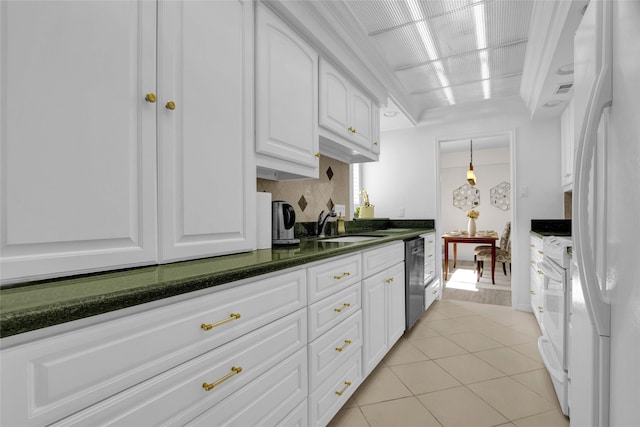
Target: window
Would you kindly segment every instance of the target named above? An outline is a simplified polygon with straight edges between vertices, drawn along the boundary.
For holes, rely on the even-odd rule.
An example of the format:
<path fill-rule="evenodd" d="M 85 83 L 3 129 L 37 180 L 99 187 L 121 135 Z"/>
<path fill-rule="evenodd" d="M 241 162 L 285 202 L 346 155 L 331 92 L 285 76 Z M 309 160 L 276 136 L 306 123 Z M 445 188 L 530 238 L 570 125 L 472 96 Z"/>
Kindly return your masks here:
<path fill-rule="evenodd" d="M 362 176 L 360 164 L 351 164 L 351 187 L 352 191 L 351 202 L 351 212 L 353 212 L 353 217 L 355 217 L 355 209 L 361 205 L 360 191 L 362 187 Z"/>

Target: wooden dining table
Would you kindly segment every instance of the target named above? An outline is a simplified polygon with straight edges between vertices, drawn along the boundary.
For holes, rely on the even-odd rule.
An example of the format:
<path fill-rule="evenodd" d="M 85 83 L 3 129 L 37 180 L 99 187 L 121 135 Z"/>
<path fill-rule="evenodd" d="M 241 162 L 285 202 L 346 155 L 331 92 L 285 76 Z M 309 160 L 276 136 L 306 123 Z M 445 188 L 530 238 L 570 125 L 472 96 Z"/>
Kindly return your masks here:
<path fill-rule="evenodd" d="M 454 269 L 456 264 L 457 250 L 457 243 L 464 243 L 491 245 L 491 275 L 492 283 L 495 284 L 495 278 L 494 274 L 495 270 L 496 250 L 496 242 L 499 237 L 497 232 L 493 231 L 488 233 L 480 235 L 470 236 L 465 232 L 451 234 L 446 232 L 442 237 L 444 241 L 444 277 L 446 281 L 448 277 L 449 255 L 449 243 L 453 243 L 454 259 Z"/>

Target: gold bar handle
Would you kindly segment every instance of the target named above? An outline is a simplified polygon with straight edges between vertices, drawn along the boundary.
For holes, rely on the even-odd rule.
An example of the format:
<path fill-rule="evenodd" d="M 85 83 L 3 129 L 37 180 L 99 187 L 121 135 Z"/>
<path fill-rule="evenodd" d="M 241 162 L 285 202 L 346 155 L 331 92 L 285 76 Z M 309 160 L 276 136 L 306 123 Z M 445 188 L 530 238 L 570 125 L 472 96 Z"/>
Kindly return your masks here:
<path fill-rule="evenodd" d="M 206 331 L 210 330 L 213 328 L 218 326 L 229 322 L 240 318 L 242 316 L 238 313 L 233 313 L 227 318 L 211 324 L 201 324 L 201 329 L 205 330 Z"/>
<path fill-rule="evenodd" d="M 433 257 L 433 254 L 429 254 L 428 257 Z"/>
<path fill-rule="evenodd" d="M 340 275 L 335 275 L 332 277 L 336 280 L 339 280 L 345 277 L 346 277 L 350 276 L 350 272 L 345 272 Z"/>
<path fill-rule="evenodd" d="M 540 250 L 538 250 L 538 253 L 542 255 L 544 254 L 544 252 Z"/>
<path fill-rule="evenodd" d="M 436 290 L 432 291 L 432 294 L 437 294 L 438 292 L 437 288 Z"/>
<path fill-rule="evenodd" d="M 338 308 L 334 308 L 334 311 L 339 313 L 341 312 L 346 308 L 350 307 L 351 304 L 349 303 L 344 303 L 342 307 Z"/>
<path fill-rule="evenodd" d="M 541 314 L 542 313 L 544 312 L 543 307 L 539 306 L 538 305 L 538 310 Z"/>
<path fill-rule="evenodd" d="M 539 270 L 537 270 L 537 273 L 541 275 L 545 274 L 542 272 L 544 271 Z"/>
<path fill-rule="evenodd" d="M 530 294 L 532 295 L 536 295 L 536 292 L 534 290 L 530 290 Z"/>
<path fill-rule="evenodd" d="M 206 390 L 204 391 L 209 391 L 234 376 L 242 372 L 242 367 L 235 367 L 235 366 L 231 368 L 231 372 L 223 377 L 212 383 L 203 383 L 202 387 Z"/>
<path fill-rule="evenodd" d="M 344 382 L 345 386 L 342 390 L 334 392 L 339 396 L 342 396 L 343 394 L 346 390 L 351 384 L 351 382 L 347 381 Z"/>
<path fill-rule="evenodd" d="M 394 277 L 390 278 L 389 278 L 384 281 L 388 284 L 389 284 L 393 282 L 394 281 L 393 278 Z"/>
<path fill-rule="evenodd" d="M 346 347 L 353 342 L 350 340 L 344 340 L 345 344 L 341 347 L 336 347 L 335 350 L 339 352 L 340 352 Z"/>

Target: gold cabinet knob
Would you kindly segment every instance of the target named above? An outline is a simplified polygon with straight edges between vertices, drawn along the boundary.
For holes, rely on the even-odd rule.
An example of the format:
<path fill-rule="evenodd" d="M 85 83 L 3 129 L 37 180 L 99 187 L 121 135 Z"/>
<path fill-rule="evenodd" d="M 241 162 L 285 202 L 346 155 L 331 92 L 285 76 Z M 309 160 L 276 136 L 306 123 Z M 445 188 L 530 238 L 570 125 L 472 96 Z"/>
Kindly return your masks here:
<path fill-rule="evenodd" d="M 147 93 L 145 97 L 145 101 L 149 102 L 150 103 L 155 103 L 156 101 L 156 97 L 154 93 Z"/>
<path fill-rule="evenodd" d="M 321 153 L 319 152 L 318 151 L 315 155 L 315 157 L 320 158 L 321 157 Z"/>
<path fill-rule="evenodd" d="M 353 129 L 350 125 L 348 128 L 348 132 L 349 131 L 353 133 Z"/>
<path fill-rule="evenodd" d="M 175 110 L 176 106 L 174 101 L 168 101 L 164 107 L 170 110 Z"/>
<path fill-rule="evenodd" d="M 374 141 L 374 143 L 373 144 L 377 146 L 378 145 L 378 141 Z"/>

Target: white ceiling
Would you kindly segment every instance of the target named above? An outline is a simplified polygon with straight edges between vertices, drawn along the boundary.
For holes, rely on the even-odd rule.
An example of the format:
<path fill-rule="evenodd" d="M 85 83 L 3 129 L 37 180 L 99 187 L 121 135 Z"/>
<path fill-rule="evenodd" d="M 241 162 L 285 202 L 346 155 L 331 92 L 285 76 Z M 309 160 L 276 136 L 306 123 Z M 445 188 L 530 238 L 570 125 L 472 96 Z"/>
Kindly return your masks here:
<path fill-rule="evenodd" d="M 421 117 L 430 110 L 486 100 L 518 96 L 520 87 L 533 5 L 533 0 L 346 0 L 346 4 L 352 15 L 350 22 L 354 21 L 406 92 L 406 97 Z M 383 130 L 386 124 L 383 116 L 382 121 Z"/>

